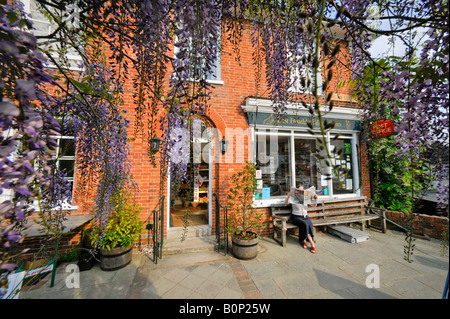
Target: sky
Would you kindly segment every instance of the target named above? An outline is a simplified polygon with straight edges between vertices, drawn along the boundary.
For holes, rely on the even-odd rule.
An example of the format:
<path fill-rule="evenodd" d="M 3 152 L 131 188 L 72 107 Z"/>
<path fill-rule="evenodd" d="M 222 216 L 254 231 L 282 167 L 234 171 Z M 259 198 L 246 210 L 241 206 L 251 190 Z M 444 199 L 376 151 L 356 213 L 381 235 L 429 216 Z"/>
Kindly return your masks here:
<path fill-rule="evenodd" d="M 379 58 L 388 54 L 391 56 L 403 56 L 405 53 L 406 46 L 398 39 L 395 40 L 395 45 L 393 46 L 389 41 L 389 37 L 385 36 L 381 36 L 376 38 L 373 43 L 369 51 L 374 58 Z M 422 36 L 426 32 L 426 28 L 420 28 L 417 36 L 414 41 L 415 44 L 418 44 L 416 54 L 419 54 L 420 50 L 420 43 L 424 43 L 428 36 Z"/>
<path fill-rule="evenodd" d="M 389 55 L 399 56 L 403 56 L 405 53 L 405 45 L 399 41 L 395 41 L 395 44 L 392 48 L 392 46 L 389 42 L 389 38 L 385 36 L 381 36 L 374 41 L 369 51 L 372 57 L 376 58 L 380 58 L 388 53 L 389 53 Z"/>
<path fill-rule="evenodd" d="M 389 41 L 389 37 L 385 36 L 380 36 L 375 39 L 370 50 L 369 51 L 372 55 L 372 57 L 377 58 L 388 55 L 389 56 L 404 56 L 406 52 L 406 46 L 396 36 L 395 40 L 394 45 Z M 379 15 L 378 10 L 376 5 L 371 7 L 372 12 L 367 21 L 372 28 L 380 30 L 391 30 L 391 25 L 388 20 L 380 20 L 376 17 Z M 423 35 L 426 33 L 427 29 L 421 27 L 414 30 L 415 34 L 413 41 L 416 45 L 421 42 L 423 43 L 426 39 L 428 37 Z M 403 37 L 407 39 L 412 35 L 408 33 L 404 33 Z M 395 24 L 395 19 L 390 23 Z M 420 49 L 419 45 L 417 48 Z"/>

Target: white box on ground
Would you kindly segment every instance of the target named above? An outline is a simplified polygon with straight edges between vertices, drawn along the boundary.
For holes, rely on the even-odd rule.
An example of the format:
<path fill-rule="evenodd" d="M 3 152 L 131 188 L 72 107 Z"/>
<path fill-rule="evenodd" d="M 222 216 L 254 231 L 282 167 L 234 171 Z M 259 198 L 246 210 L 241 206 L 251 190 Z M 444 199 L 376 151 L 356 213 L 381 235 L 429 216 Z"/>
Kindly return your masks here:
<path fill-rule="evenodd" d="M 342 239 L 352 243 L 356 243 L 366 241 L 369 239 L 369 234 L 360 230 L 348 226 L 340 225 L 335 225 L 331 226 L 328 226 L 326 231 L 341 238 Z"/>

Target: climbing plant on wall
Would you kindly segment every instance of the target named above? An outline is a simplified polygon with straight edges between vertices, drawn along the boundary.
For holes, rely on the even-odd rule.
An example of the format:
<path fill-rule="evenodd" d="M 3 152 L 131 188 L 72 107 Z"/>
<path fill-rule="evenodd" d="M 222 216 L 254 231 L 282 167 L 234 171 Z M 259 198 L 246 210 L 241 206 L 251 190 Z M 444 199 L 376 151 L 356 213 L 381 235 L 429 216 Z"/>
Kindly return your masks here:
<path fill-rule="evenodd" d="M 361 99 L 365 120 L 369 121 L 389 109 L 393 116 L 401 117 L 394 139 L 397 155 L 410 164 L 431 135 L 448 142 L 448 4 L 445 0 L 400 1 L 312 0 L 269 1 L 259 0 L 130 0 L 80 0 L 76 1 L 34 0 L 38 8 L 55 26 L 49 34 L 36 36 L 31 35 L 33 26 L 20 1 L 0 0 L 0 44 L 1 68 L 0 97 L 1 153 L 0 179 L 2 194 L 8 192 L 9 197 L 0 203 L 1 223 L 1 244 L 5 247 L 18 243 L 23 238 L 16 227 L 33 211 L 32 200 L 42 191 L 37 185 L 49 187 L 51 179 L 47 166 L 51 156 L 47 150 L 55 147 L 54 137 L 60 131 L 55 117 L 67 112 L 73 117 L 79 129 L 77 144 L 84 154 L 99 154 L 104 161 L 100 164 L 87 161 L 80 169 L 97 168 L 89 181 L 106 202 L 115 181 L 122 181 L 127 172 L 127 122 L 121 108 L 125 80 L 132 78 L 134 84 L 135 112 L 135 135 L 150 142 L 157 129 L 163 132 L 160 167 L 162 177 L 170 170 L 175 181 L 187 178 L 187 160 L 172 161 L 168 166 L 170 158 L 186 159 L 190 157 L 178 145 L 183 141 L 178 129 L 189 127 L 192 118 L 208 112 L 211 86 L 205 78 L 214 66 L 216 55 L 223 45 L 231 45 L 239 60 L 239 45 L 245 28 L 251 27 L 256 80 L 265 69 L 266 86 L 255 85 L 255 92 L 266 92 L 273 102 L 273 110 L 280 118 L 285 114 L 287 102 L 293 99 L 319 120 L 321 133 L 314 137 L 323 142 L 326 134 L 336 124 L 324 120 L 324 115 L 333 109 L 333 95 L 330 85 L 333 76 L 333 64 L 347 68 L 357 83 L 369 62 L 383 69 L 377 92 L 370 92 L 371 87 L 363 84 L 355 90 L 378 94 L 380 102 L 375 109 L 369 100 Z M 400 65 L 388 70 L 368 53 L 373 35 L 396 37 L 409 47 L 408 36 L 419 28 L 425 28 L 428 36 L 423 47 L 417 48 L 417 64 L 408 69 Z M 337 27 L 351 46 L 351 65 L 346 65 L 340 58 L 341 45 L 335 38 Z M 74 74 L 66 64 L 65 54 L 69 48 L 81 55 L 82 71 Z M 303 100 L 291 95 L 290 89 L 295 76 L 311 90 Z M 324 142 L 317 153 L 331 165 L 334 154 Z M 104 47 L 108 53 L 104 63 L 98 63 L 95 47 Z M 96 132 L 97 137 L 108 128 L 108 136 L 94 141 L 86 132 Z M 108 208 L 97 204 L 99 218 L 107 217 Z M 50 74 L 45 67 L 49 62 L 56 67 L 57 72 Z M 448 186 L 442 184 L 438 192 L 448 195 Z M 317 77 L 319 70 L 324 74 L 322 84 Z M 156 164 L 156 157 L 149 151 L 151 161 Z M 159 108 L 164 110 L 163 116 L 157 117 Z M 313 76 L 308 78 L 301 75 L 308 72 Z M 2 268 L 8 264 L 3 257 Z M 388 23 L 373 24 L 374 20 Z M 222 31 L 228 36 L 220 37 Z"/>

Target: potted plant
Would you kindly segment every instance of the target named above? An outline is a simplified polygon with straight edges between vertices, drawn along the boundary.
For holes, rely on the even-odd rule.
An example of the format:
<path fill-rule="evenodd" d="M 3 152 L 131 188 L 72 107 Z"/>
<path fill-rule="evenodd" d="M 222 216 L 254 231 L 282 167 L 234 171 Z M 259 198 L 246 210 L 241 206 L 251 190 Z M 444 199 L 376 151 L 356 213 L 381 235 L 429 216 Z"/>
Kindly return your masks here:
<path fill-rule="evenodd" d="M 142 223 L 139 218 L 139 214 L 142 208 L 135 200 L 132 194 L 132 190 L 128 188 L 123 188 L 119 190 L 116 190 L 111 198 L 113 210 L 108 217 L 106 227 L 97 224 L 92 227 L 92 243 L 96 245 L 99 249 L 100 257 L 100 265 L 102 270 L 114 270 L 122 268 L 129 264 L 132 258 L 132 251 L 134 242 L 143 230 Z"/>
<path fill-rule="evenodd" d="M 259 212 L 252 206 L 254 194 L 257 186 L 255 175 L 255 165 L 246 161 L 245 167 L 240 171 L 231 176 L 231 183 L 233 186 L 229 189 L 228 198 L 228 232 L 231 236 L 232 240 L 232 249 L 233 253 L 237 258 L 246 259 L 251 259 L 256 257 L 258 252 L 258 247 L 259 237 L 257 233 L 262 226 L 262 213 Z"/>

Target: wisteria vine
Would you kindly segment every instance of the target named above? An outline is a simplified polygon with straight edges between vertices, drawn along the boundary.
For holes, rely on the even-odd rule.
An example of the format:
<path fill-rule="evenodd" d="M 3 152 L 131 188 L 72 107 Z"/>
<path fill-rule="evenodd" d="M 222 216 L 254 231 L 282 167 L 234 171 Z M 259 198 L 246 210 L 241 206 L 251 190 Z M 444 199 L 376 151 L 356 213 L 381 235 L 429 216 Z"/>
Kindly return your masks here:
<path fill-rule="evenodd" d="M 37 210 L 33 202 L 40 196 L 42 188 L 51 188 L 53 184 L 51 178 L 51 153 L 57 146 L 56 136 L 60 135 L 60 126 L 50 111 L 54 101 L 51 97 L 42 90 L 42 83 L 54 84 L 53 77 L 45 68 L 46 58 L 37 47 L 36 38 L 28 32 L 31 26 L 21 4 L 2 2 L 0 6 L 0 67 L 1 71 L 0 84 L 0 182 L 2 199 L 0 203 L 0 221 L 1 229 L 0 242 L 2 249 L 0 253 L 0 270 L 10 270 L 16 265 L 9 263 L 8 249 L 17 245 L 24 240 L 23 230 L 30 226 L 27 219 Z"/>
<path fill-rule="evenodd" d="M 370 124 L 377 120 L 387 118 L 395 119 L 396 125 L 393 141 L 393 149 L 400 171 L 396 172 L 398 179 L 409 180 L 406 195 L 412 204 L 406 209 L 409 214 L 408 223 L 409 232 L 407 237 L 406 258 L 410 262 L 413 251 L 414 215 L 415 205 L 424 195 L 433 180 L 439 181 L 436 190 L 440 208 L 448 217 L 448 183 L 443 183 L 445 173 L 448 169 L 441 158 L 436 168 L 432 169 L 428 154 L 434 144 L 438 143 L 447 148 L 449 144 L 448 120 L 449 102 L 449 84 L 448 80 L 449 70 L 448 58 L 449 46 L 449 30 L 443 19 L 448 10 L 446 1 L 421 1 L 400 6 L 405 21 L 401 24 L 397 21 L 399 28 L 405 29 L 402 40 L 407 47 L 407 51 L 404 57 L 390 57 L 388 64 L 372 62 L 361 66 L 367 67 L 372 74 L 370 81 L 365 81 L 360 70 L 361 80 L 358 92 L 363 112 L 364 122 L 367 126 L 365 139 L 374 152 L 380 141 L 370 136 Z M 440 11 L 427 25 L 427 39 L 421 48 L 414 44 L 413 30 L 409 28 L 415 20 L 419 20 Z M 448 241 L 448 225 L 443 237 L 443 243 Z M 377 78 L 371 70 L 377 68 L 381 71 Z M 399 186 L 402 190 L 404 185 Z"/>
<path fill-rule="evenodd" d="M 400 118 L 394 143 L 400 157 L 420 156 L 429 139 L 438 138 L 448 142 L 448 28 L 445 17 L 448 12 L 446 0 L 394 1 L 387 3 L 347 0 L 293 1 L 227 0 L 127 0 L 76 0 L 78 23 L 70 23 L 64 1 L 50 0 L 44 1 L 36 0 L 49 14 L 57 10 L 63 17 L 53 19 L 57 26 L 56 31 L 40 40 L 67 41 L 82 55 L 84 71 L 76 77 L 62 67 L 57 67 L 66 85 L 55 82 L 45 68 L 44 52 L 51 61 L 58 66 L 58 61 L 37 43 L 36 38 L 30 34 L 31 24 L 19 1 L 1 1 L 0 21 L 1 25 L 0 51 L 2 68 L 0 87 L 1 160 L 0 177 L 3 195 L 10 195 L 0 203 L 2 243 L 5 247 L 20 241 L 22 237 L 15 227 L 30 214 L 30 204 L 40 191 L 37 185 L 50 187 L 51 176 L 48 162 L 52 159 L 47 149 L 55 148 L 60 129 L 55 118 L 63 113 L 72 117 L 76 132 L 78 170 L 91 171 L 79 184 L 93 183 L 96 196 L 96 215 L 100 223 L 106 223 L 110 209 L 107 204 L 114 188 L 128 181 L 127 119 L 121 110 L 124 83 L 131 79 L 134 85 L 135 113 L 135 134 L 149 141 L 159 131 L 162 137 L 160 164 L 163 177 L 170 170 L 172 178 L 178 181 L 187 180 L 187 160 L 190 150 L 179 146 L 187 138 L 179 132 L 191 131 L 193 118 L 208 114 L 212 87 L 207 78 L 223 45 L 231 46 L 239 61 L 240 42 L 245 28 L 251 28 L 254 61 L 256 72 L 255 91 L 272 99 L 274 112 L 281 117 L 285 114 L 287 101 L 297 101 L 319 120 L 323 137 L 335 125 L 324 120 L 322 116 L 333 108 L 333 89 L 330 85 L 337 67 L 350 69 L 358 91 L 366 123 L 385 115 L 387 110 Z M 413 70 L 397 67 L 385 72 L 376 93 L 362 82 L 368 62 L 377 63 L 368 53 L 373 35 L 389 35 L 405 40 L 407 33 L 419 27 L 428 29 L 428 37 Z M 370 25 L 371 7 L 375 3 L 378 7 L 380 21 L 396 18 L 387 30 Z M 342 30 L 345 42 L 351 43 L 351 62 L 348 66 L 340 57 L 342 39 L 335 36 L 336 30 Z M 109 56 L 100 63 L 92 44 L 105 45 Z M 53 85 L 63 92 L 52 98 L 41 89 L 42 84 Z M 448 202 L 448 186 L 442 183 L 439 190 L 442 202 Z M 362 94 L 377 95 L 379 103 L 375 109 L 372 100 Z M 321 151 L 328 157 L 334 156 L 324 142 Z M 266 87 L 259 87 L 264 64 Z M 291 89 L 299 82 L 304 90 L 300 92 Z M 156 158 L 149 147 L 150 160 L 156 164 Z"/>

